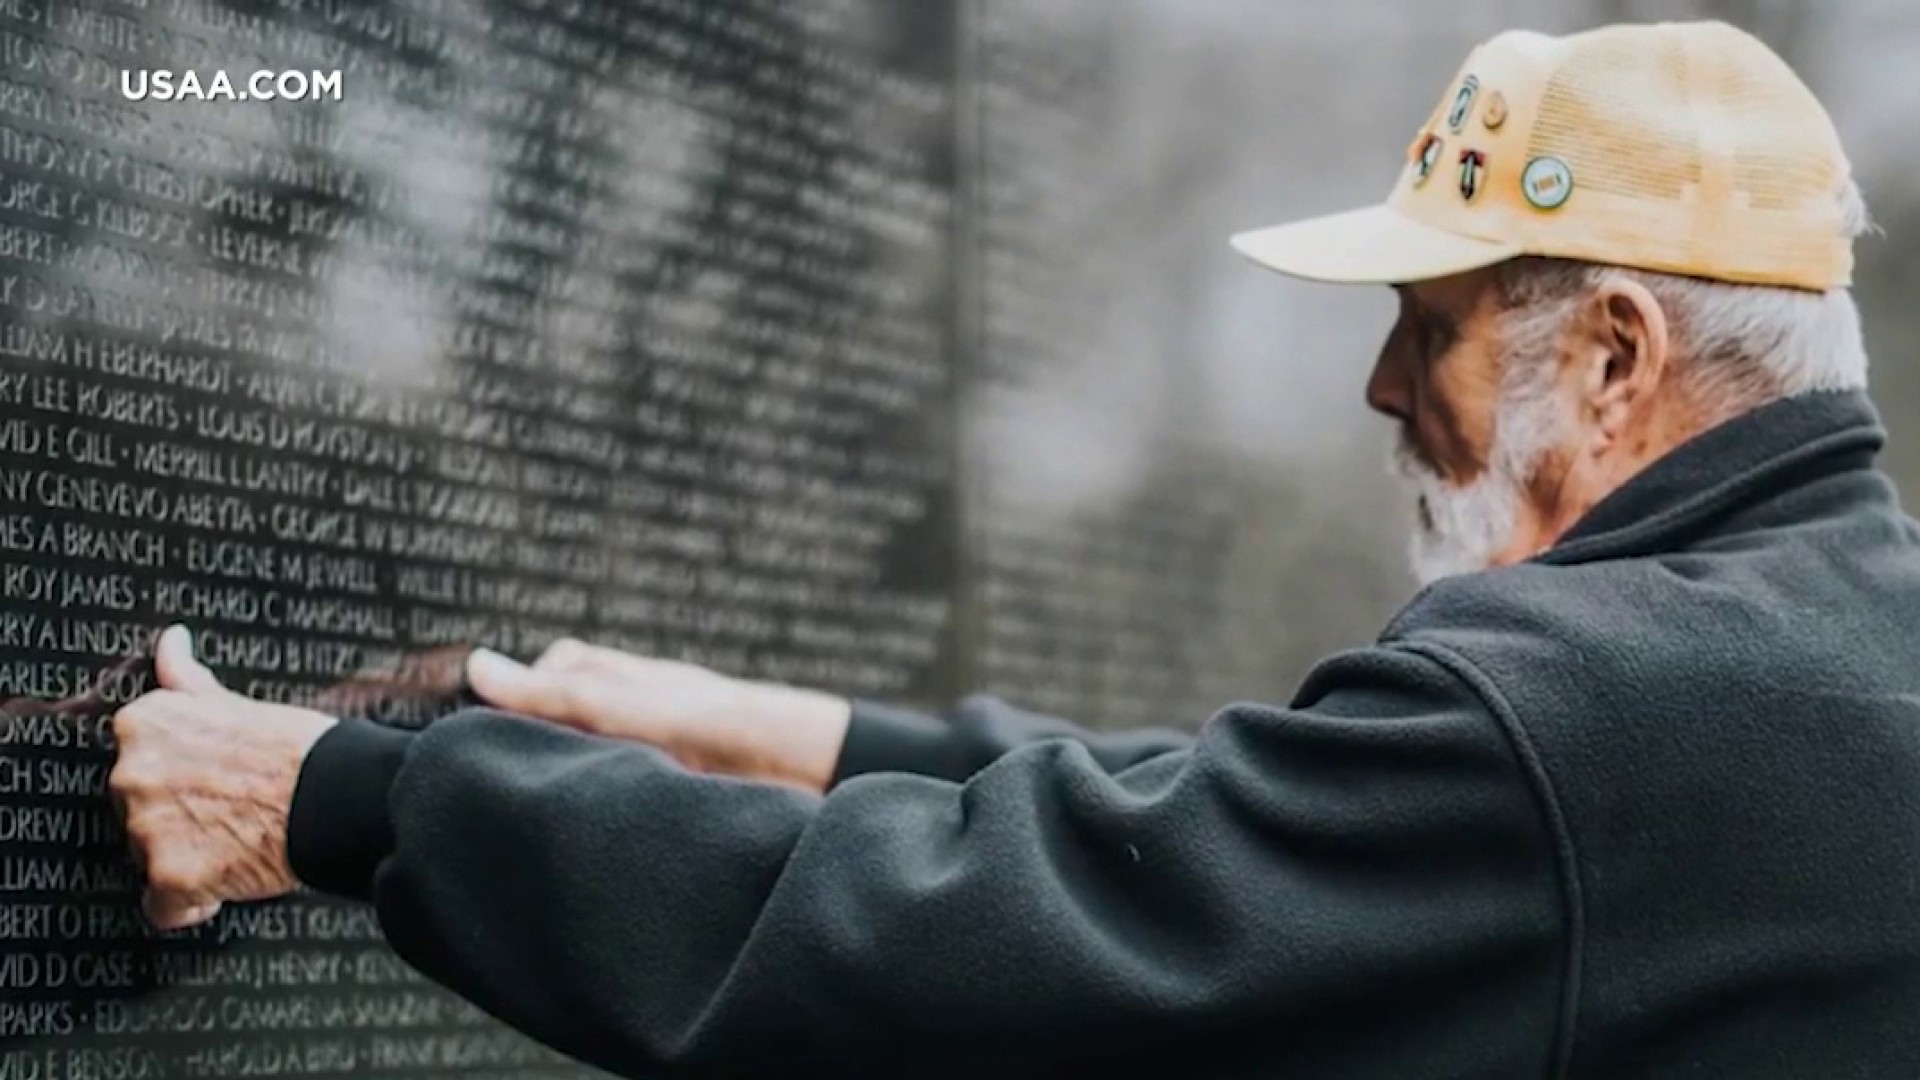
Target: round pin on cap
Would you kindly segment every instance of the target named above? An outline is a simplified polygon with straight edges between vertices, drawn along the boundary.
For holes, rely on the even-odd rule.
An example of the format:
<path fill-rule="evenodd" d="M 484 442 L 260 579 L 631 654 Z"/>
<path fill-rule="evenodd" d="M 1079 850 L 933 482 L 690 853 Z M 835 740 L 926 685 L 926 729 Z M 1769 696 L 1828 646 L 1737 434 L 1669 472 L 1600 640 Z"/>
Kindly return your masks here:
<path fill-rule="evenodd" d="M 1557 209 L 1567 201 L 1573 188 L 1573 178 L 1570 169 L 1564 161 L 1555 156 L 1539 156 L 1530 160 L 1522 173 L 1521 184 L 1523 196 L 1534 207 L 1545 210 Z"/>
<path fill-rule="evenodd" d="M 1482 120 L 1485 127 L 1489 130 L 1497 130 L 1506 120 L 1508 109 L 1506 100 L 1503 93 L 1494 90 L 1489 96 L 1482 110 Z"/>

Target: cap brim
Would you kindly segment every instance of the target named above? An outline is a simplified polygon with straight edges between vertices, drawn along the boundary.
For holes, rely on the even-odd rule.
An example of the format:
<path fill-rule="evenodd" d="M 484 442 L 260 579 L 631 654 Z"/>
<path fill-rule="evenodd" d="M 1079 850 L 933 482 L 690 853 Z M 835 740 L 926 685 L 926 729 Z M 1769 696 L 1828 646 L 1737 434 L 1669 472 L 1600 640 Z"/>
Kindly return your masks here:
<path fill-rule="evenodd" d="M 1286 275 L 1314 281 L 1350 284 L 1401 284 L 1443 277 L 1489 266 L 1522 254 L 1518 247 L 1458 235 L 1413 220 L 1383 204 L 1237 234 L 1230 241 L 1239 252 L 1261 265 Z"/>

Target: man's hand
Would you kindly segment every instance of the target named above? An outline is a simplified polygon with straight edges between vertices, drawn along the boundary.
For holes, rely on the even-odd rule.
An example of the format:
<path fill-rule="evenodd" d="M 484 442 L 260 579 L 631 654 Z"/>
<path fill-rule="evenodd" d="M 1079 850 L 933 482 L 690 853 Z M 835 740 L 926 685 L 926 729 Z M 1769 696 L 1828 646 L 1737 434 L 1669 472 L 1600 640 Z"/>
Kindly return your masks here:
<path fill-rule="evenodd" d="M 193 655 L 189 632 L 175 625 L 162 634 L 154 655 L 158 688 L 123 706 L 112 719 L 120 756 L 109 778 L 109 788 L 124 814 L 128 839 L 147 877 L 146 912 L 157 929 L 179 929 L 210 920 L 224 901 L 268 899 L 289 893 L 298 887 L 286 854 L 287 819 L 302 764 L 309 749 L 336 720 L 324 714 L 291 706 L 256 702 L 227 690 Z"/>
<path fill-rule="evenodd" d="M 468 680 L 477 695 L 493 705 L 603 736 L 647 742 L 667 752 L 691 770 L 797 785 L 819 793 L 830 784 L 849 721 L 850 705 L 846 700 L 821 693 L 730 678 L 692 664 L 639 657 L 570 640 L 556 641 L 529 667 L 486 649 L 476 650 L 468 661 Z"/>

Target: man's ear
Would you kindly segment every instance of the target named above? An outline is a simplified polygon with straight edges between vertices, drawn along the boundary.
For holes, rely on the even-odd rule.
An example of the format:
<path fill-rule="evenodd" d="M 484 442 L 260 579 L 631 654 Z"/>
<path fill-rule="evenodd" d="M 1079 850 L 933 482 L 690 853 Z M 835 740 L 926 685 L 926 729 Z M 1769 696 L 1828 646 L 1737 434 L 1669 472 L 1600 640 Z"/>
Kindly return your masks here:
<path fill-rule="evenodd" d="M 1653 399 L 1666 373 L 1670 354 L 1669 325 L 1660 303 L 1644 285 L 1629 279 L 1612 279 L 1597 287 L 1583 308 L 1573 354 L 1580 391 L 1582 418 L 1593 423 L 1597 437 L 1593 450 L 1602 452 L 1616 443 Z"/>

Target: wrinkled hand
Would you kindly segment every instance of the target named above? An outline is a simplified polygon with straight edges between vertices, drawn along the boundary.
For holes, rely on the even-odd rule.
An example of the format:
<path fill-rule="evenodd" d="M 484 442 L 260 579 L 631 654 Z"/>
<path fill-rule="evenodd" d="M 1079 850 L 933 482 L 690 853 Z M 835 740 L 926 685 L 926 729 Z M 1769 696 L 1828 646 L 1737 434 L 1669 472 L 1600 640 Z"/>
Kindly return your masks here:
<path fill-rule="evenodd" d="M 474 691 L 489 704 L 602 736 L 646 742 L 668 753 L 688 769 L 788 784 L 823 792 L 831 781 L 845 735 L 850 708 L 848 701 L 822 693 L 732 678 L 688 663 L 644 658 L 571 640 L 556 641 L 530 667 L 483 648 L 468 658 L 467 678 Z"/>
<path fill-rule="evenodd" d="M 227 690 L 192 654 L 191 637 L 178 625 L 163 633 L 154 655 L 159 688 L 123 706 L 112 718 L 119 754 L 108 785 L 124 816 L 128 838 L 148 881 L 144 903 L 149 920 L 161 930 L 181 929 L 212 919 L 224 901 L 268 899 L 286 894 L 298 887 L 286 855 L 287 820 L 300 768 L 309 749 L 336 720 L 324 714 L 291 706 L 257 702 Z"/>

